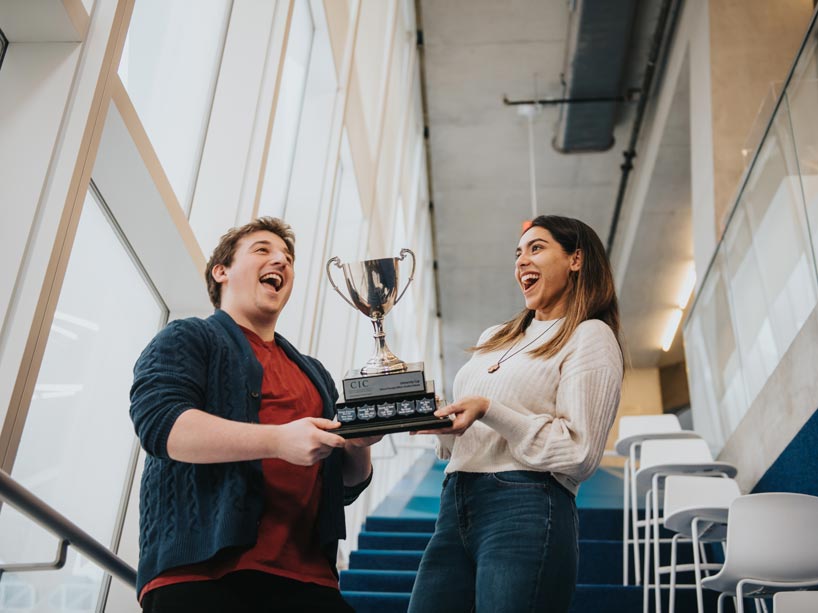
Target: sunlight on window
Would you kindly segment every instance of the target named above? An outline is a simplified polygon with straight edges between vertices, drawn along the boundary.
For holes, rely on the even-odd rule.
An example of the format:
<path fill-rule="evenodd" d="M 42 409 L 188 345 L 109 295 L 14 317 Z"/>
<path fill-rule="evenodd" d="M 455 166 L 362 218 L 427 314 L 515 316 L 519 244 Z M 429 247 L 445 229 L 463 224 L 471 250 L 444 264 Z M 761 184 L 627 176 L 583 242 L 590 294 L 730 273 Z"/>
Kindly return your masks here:
<path fill-rule="evenodd" d="M 110 503 L 122 499 L 123 483 L 127 483 L 136 441 L 128 413 L 133 364 L 146 344 L 166 319 L 165 309 L 112 224 L 101 201 L 91 191 L 86 198 L 12 474 L 15 479 L 106 546 L 113 541 L 120 505 Z M 3 573 L 0 583 L 0 610 L 95 611 L 103 570 L 69 548 L 68 561 L 60 571 L 37 573 Z M 57 540 L 41 527 L 5 505 L 0 512 L 0 540 L 3 544 L 2 559 L 25 562 L 53 559 Z M 45 609 L 17 609 L 15 603 L 30 601 L 42 602 Z"/>

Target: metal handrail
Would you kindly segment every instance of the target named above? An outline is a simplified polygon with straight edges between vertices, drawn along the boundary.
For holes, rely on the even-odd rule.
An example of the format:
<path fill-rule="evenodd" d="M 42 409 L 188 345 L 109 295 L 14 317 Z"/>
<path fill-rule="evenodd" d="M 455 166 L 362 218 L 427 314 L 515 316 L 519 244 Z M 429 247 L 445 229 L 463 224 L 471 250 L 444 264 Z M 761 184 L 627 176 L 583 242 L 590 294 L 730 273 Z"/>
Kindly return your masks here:
<path fill-rule="evenodd" d="M 112 575 L 135 588 L 136 582 L 136 571 L 124 561 L 87 533 L 20 484 L 4 471 L 0 470 L 0 499 L 6 502 L 60 539 L 58 544 L 56 557 L 53 562 L 25 564 L 5 565 L 0 566 L 0 573 L 33 570 L 60 569 L 65 564 L 67 545 L 72 545 L 83 555 Z"/>

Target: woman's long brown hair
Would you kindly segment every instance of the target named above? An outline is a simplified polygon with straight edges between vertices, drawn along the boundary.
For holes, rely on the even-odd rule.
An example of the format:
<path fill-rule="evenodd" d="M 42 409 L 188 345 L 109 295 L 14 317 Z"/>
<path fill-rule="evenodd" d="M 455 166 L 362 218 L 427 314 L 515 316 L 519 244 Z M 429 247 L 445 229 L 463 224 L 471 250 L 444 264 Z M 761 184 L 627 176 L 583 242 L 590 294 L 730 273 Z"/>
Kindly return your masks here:
<path fill-rule="evenodd" d="M 580 251 L 582 255 L 580 271 L 569 273 L 567 292 L 567 307 L 563 323 L 554 337 L 540 347 L 527 352 L 536 357 L 552 357 L 564 347 L 581 322 L 591 319 L 598 319 L 604 322 L 611 328 L 621 348 L 618 303 L 610 264 L 601 241 L 592 228 L 577 219 L 549 215 L 536 217 L 529 227 L 540 227 L 548 230 L 567 255 Z M 511 345 L 523 335 L 535 316 L 535 310 L 524 309 L 516 317 L 502 325 L 492 336 L 483 343 L 470 349 L 473 351 L 489 351 Z"/>

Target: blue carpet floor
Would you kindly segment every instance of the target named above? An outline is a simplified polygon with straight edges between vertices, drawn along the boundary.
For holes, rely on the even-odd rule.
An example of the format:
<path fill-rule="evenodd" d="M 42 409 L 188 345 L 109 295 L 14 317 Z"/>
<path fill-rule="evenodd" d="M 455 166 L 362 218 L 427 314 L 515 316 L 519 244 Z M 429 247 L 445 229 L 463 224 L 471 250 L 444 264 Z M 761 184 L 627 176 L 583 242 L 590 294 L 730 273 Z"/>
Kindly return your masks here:
<path fill-rule="evenodd" d="M 395 488 L 395 492 L 367 519 L 359 538 L 358 549 L 351 554 L 349 569 L 341 572 L 341 588 L 345 598 L 360 613 L 402 613 L 406 611 L 419 562 L 434 529 L 434 524 L 439 508 L 439 496 L 445 464 L 428 458 L 417 463 L 422 475 L 411 474 Z M 578 584 L 570 613 L 634 613 L 642 610 L 642 587 L 622 587 L 621 531 L 622 527 L 622 487 L 621 472 L 600 469 L 581 489 L 578 498 L 580 525 L 580 551 Z M 683 613 L 695 611 L 695 591 L 679 590 L 676 599 L 676 612 Z M 715 593 L 706 592 L 706 611 L 716 611 Z M 680 562 L 691 561 L 689 545 L 680 547 Z M 663 556 L 669 558 L 669 547 L 664 547 Z M 406 488 L 412 487 L 412 495 L 407 495 Z M 667 593 L 664 607 L 667 611 Z"/>

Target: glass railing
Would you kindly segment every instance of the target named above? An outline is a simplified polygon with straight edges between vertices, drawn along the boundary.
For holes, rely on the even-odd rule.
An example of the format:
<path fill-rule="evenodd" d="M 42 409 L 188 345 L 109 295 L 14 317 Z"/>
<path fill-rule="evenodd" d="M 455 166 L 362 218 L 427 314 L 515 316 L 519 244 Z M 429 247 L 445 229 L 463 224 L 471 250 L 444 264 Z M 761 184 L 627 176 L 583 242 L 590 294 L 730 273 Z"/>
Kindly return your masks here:
<path fill-rule="evenodd" d="M 724 231 L 685 324 L 684 336 L 694 423 L 716 453 L 721 450 L 771 376 L 818 302 L 817 252 L 814 239 L 818 227 L 818 36 L 815 16 L 789 74 L 773 106 L 761 138 L 742 179 Z"/>
<path fill-rule="evenodd" d="M 0 32 L 0 69 L 2 66 L 3 61 L 8 45 L 8 41 L 1 29 Z"/>

